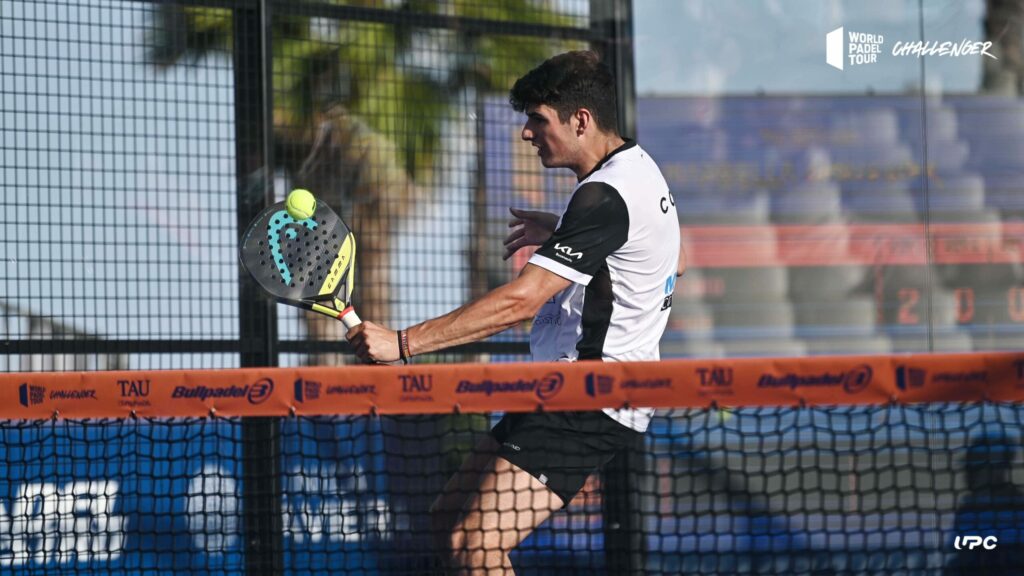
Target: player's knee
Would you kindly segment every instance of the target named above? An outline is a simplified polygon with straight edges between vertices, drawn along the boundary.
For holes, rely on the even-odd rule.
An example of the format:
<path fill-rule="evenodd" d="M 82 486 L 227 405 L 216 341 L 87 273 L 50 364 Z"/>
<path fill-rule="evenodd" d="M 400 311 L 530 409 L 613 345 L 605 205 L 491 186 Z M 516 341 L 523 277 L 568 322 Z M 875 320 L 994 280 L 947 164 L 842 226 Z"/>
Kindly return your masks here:
<path fill-rule="evenodd" d="M 464 534 L 453 533 L 446 556 L 447 565 L 459 573 L 474 573 L 478 570 L 500 568 L 503 563 L 504 551 L 498 548 L 487 548 L 481 539 L 473 538 L 466 538 Z"/>
<path fill-rule="evenodd" d="M 475 551 L 472 543 L 468 542 L 464 531 L 449 526 L 448 530 L 433 532 L 436 551 L 444 565 L 452 569 L 458 570 L 471 568 L 480 562 L 474 558 Z"/>

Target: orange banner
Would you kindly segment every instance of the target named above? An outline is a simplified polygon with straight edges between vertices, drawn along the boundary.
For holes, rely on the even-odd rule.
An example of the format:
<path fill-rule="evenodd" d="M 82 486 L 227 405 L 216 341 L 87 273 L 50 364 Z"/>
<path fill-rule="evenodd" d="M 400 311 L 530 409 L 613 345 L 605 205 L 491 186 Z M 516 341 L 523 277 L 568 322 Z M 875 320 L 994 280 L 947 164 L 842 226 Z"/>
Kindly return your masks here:
<path fill-rule="evenodd" d="M 426 413 L 596 409 L 629 406 L 671 407 L 836 405 L 929 402 L 1024 401 L 1024 352 L 750 359 L 702 359 L 623 363 L 607 362 L 318 367 L 175 371 L 140 371 L 0 374 L 0 419 L 168 417 Z"/>
<path fill-rule="evenodd" d="M 993 222 L 989 223 L 932 223 L 927 229 L 924 224 L 851 224 L 728 226 L 683 226 L 681 233 L 691 266 L 700 268 L 786 266 L 886 265 L 923 265 L 929 263 L 929 248 L 925 238 L 930 238 L 932 262 L 938 264 L 988 264 L 1024 262 L 1024 222 Z"/>

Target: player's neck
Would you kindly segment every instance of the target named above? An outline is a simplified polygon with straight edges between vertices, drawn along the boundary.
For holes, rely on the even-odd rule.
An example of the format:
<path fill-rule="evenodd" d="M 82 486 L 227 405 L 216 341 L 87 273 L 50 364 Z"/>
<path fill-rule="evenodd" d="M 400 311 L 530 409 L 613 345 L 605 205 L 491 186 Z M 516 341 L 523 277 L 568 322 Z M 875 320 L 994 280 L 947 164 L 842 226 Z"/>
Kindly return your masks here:
<path fill-rule="evenodd" d="M 581 147 L 581 162 L 572 170 L 576 173 L 578 181 L 586 177 L 606 158 L 613 152 L 625 143 L 624 139 L 615 134 L 608 134 L 593 142 L 593 145 Z"/>

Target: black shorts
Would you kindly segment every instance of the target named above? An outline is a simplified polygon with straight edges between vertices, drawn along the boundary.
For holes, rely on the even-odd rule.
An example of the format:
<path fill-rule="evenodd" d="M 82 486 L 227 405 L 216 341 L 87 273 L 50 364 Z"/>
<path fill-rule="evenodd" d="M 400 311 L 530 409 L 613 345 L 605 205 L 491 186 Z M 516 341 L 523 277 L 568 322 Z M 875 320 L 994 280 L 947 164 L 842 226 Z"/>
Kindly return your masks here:
<path fill-rule="evenodd" d="M 590 475 L 613 458 L 621 449 L 636 447 L 642 434 L 619 423 L 601 411 L 568 411 L 536 413 L 508 413 L 492 428 L 492 434 L 500 445 L 497 454 L 532 475 L 561 498 L 566 506 L 580 490 Z"/>

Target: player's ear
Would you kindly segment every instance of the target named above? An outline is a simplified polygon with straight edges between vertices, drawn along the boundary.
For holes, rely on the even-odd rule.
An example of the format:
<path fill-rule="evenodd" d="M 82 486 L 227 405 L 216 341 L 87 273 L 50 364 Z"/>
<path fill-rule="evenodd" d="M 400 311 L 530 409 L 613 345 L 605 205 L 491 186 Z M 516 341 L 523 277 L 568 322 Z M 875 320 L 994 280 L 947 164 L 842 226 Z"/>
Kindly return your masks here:
<path fill-rule="evenodd" d="M 573 116 L 577 119 L 575 132 L 578 137 L 583 135 L 587 130 L 593 121 L 593 118 L 589 110 L 585 108 L 579 108 Z"/>

